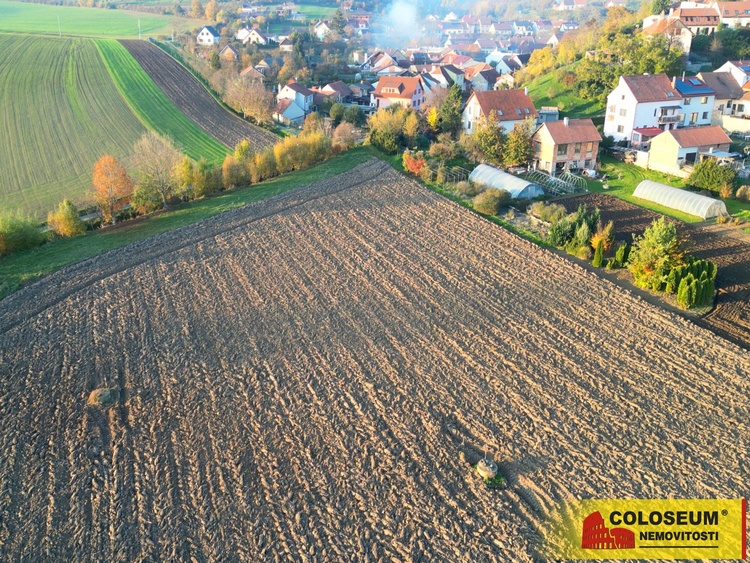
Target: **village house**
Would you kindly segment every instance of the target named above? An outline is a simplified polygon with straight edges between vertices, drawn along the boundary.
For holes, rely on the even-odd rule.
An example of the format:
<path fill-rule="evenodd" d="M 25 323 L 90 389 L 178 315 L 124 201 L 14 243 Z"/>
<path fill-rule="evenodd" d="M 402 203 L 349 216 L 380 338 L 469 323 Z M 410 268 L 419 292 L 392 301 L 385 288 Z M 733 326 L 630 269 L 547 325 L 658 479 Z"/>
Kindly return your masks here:
<path fill-rule="evenodd" d="M 682 21 L 678 18 L 670 16 L 657 16 L 646 19 L 651 23 L 643 27 L 642 33 L 648 36 L 664 36 L 668 45 L 679 45 L 682 50 L 685 54 L 689 54 L 692 44 L 693 34 Z"/>
<path fill-rule="evenodd" d="M 717 10 L 712 8 L 678 8 L 671 11 L 670 15 L 680 19 L 683 24 L 695 35 L 709 35 L 714 33 L 719 23 L 719 14 Z"/>
<path fill-rule="evenodd" d="M 274 42 L 275 36 L 260 33 L 257 29 L 251 29 L 243 41 L 243 44 L 253 44 L 265 46 L 270 44 Z"/>
<path fill-rule="evenodd" d="M 604 135 L 611 136 L 617 141 L 632 142 L 635 128 L 646 129 L 658 128 L 663 131 L 676 128 L 683 120 L 681 95 L 675 88 L 671 80 L 664 74 L 644 75 L 620 76 L 617 87 L 608 95 L 605 119 L 603 131 Z"/>
<path fill-rule="evenodd" d="M 572 120 L 565 117 L 563 121 L 545 122 L 532 136 L 534 168 L 542 170 L 553 175 L 572 168 L 585 169 L 595 168 L 599 145 L 602 139 L 591 119 L 582 119 Z"/>
<path fill-rule="evenodd" d="M 473 91 L 486 91 L 495 89 L 495 86 L 500 75 L 497 71 L 485 63 L 469 68 L 465 70 L 464 77 L 465 81 L 469 83 Z"/>
<path fill-rule="evenodd" d="M 250 36 L 252 30 L 246 27 L 241 27 L 235 34 L 235 39 L 238 41 L 242 42 L 244 44 L 246 43 L 246 39 Z"/>
<path fill-rule="evenodd" d="M 679 93 L 682 99 L 684 119 L 681 125 L 685 127 L 710 125 L 714 106 L 715 92 L 696 76 L 682 79 L 674 79 L 673 84 L 675 88 Z"/>
<path fill-rule="evenodd" d="M 257 82 L 264 83 L 266 77 L 254 67 L 251 65 L 246 68 L 240 72 L 240 78 L 249 82 Z"/>
<path fill-rule="evenodd" d="M 728 61 L 717 69 L 714 72 L 729 72 L 737 82 L 740 87 L 744 87 L 747 82 L 750 81 L 750 61 L 734 60 L 736 61 Z"/>
<path fill-rule="evenodd" d="M 293 81 L 282 86 L 277 95 L 277 101 L 288 99 L 294 102 L 307 114 L 315 110 L 314 103 L 314 94 L 310 89 L 299 83 Z"/>
<path fill-rule="evenodd" d="M 314 35 L 319 39 L 317 40 L 323 41 L 327 35 L 332 31 L 327 24 L 323 21 L 317 21 L 313 26 L 312 31 Z"/>
<path fill-rule="evenodd" d="M 278 101 L 272 113 L 273 120 L 286 125 L 299 125 L 303 123 L 306 115 L 305 111 L 292 99 L 285 98 Z"/>
<path fill-rule="evenodd" d="M 321 90 L 321 92 L 332 99 L 333 101 L 341 103 L 351 103 L 353 96 L 353 91 L 342 81 L 336 81 L 326 85 Z"/>
<path fill-rule="evenodd" d="M 225 45 L 219 52 L 219 58 L 224 61 L 235 62 L 239 60 L 239 52 L 235 48 L 230 45 Z"/>
<path fill-rule="evenodd" d="M 711 124 L 716 125 L 722 125 L 722 115 L 734 115 L 733 111 L 736 111 L 735 102 L 742 99 L 744 92 L 732 75 L 728 72 L 707 72 L 705 73 L 699 73 L 696 77 L 700 79 L 715 92 L 715 98 L 713 107 Z"/>
<path fill-rule="evenodd" d="M 198 32 L 196 40 L 197 45 L 204 46 L 209 46 L 218 45 L 220 40 L 220 34 L 211 26 L 205 26 Z"/>
<path fill-rule="evenodd" d="M 409 108 L 420 109 L 424 102 L 424 91 L 420 77 L 384 77 L 378 81 L 376 88 L 371 97 L 371 106 L 375 108 L 386 108 L 395 105 L 400 105 Z"/>
<path fill-rule="evenodd" d="M 281 41 L 278 46 L 280 52 L 287 52 L 285 53 L 293 52 L 294 46 L 293 42 L 287 37 L 282 40 Z"/>
<path fill-rule="evenodd" d="M 710 6 L 718 12 L 721 23 L 731 28 L 741 28 L 750 25 L 750 1 L 736 1 L 732 2 L 714 2 Z"/>
<path fill-rule="evenodd" d="M 652 140 L 650 150 L 648 154 L 648 168 L 654 170 L 682 177 L 687 177 L 693 165 L 707 158 L 728 159 L 733 156 L 728 153 L 731 140 L 719 125 L 701 127 L 676 129 L 663 132 Z"/>
<path fill-rule="evenodd" d="M 481 117 L 489 119 L 493 117 L 497 125 L 504 127 L 506 131 L 512 130 L 515 125 L 529 118 L 537 119 L 538 113 L 528 95 L 528 90 L 514 89 L 516 90 L 506 90 L 474 91 L 469 98 L 462 113 L 462 126 L 466 134 L 472 134 L 475 128 L 475 121 Z"/>

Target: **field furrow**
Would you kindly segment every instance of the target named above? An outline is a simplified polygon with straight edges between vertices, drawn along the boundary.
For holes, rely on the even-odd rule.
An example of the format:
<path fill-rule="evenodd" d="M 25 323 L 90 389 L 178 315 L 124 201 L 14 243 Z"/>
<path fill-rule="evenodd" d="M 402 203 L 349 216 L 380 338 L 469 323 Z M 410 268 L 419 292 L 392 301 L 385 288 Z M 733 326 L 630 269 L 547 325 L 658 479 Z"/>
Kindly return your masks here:
<path fill-rule="evenodd" d="M 0 515 L 0 559 L 264 561 L 388 561 L 392 560 L 531 561 L 542 559 L 546 517 L 560 499 L 595 497 L 744 497 L 748 496 L 750 360 L 744 350 L 680 317 L 660 309 L 556 255 L 519 238 L 400 175 L 382 163 L 373 160 L 349 172 L 62 270 L 0 301 Z M 486 452 L 497 460 L 510 485 L 506 491 L 488 491 L 471 467 Z M 85 404 L 90 391 L 104 385 L 120 389 L 120 400 L 108 409 Z"/>

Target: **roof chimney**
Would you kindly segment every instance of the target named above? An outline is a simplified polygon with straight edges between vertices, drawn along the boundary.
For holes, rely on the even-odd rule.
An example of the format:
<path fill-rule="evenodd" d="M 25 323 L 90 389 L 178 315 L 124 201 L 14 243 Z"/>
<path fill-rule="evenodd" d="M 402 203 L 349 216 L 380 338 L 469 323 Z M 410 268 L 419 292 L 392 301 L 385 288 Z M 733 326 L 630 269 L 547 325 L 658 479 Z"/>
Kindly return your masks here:
<path fill-rule="evenodd" d="M 529 96 L 528 95 L 528 87 L 525 87 L 524 90 L 525 95 Z"/>
<path fill-rule="evenodd" d="M 673 90 L 676 86 L 676 76 L 673 76 L 672 85 Z"/>
<path fill-rule="evenodd" d="M 682 81 L 686 80 L 685 79 L 685 72 L 683 69 L 682 77 Z"/>
<path fill-rule="evenodd" d="M 567 127 L 569 126 L 569 117 L 565 117 L 564 120 L 564 126 Z"/>

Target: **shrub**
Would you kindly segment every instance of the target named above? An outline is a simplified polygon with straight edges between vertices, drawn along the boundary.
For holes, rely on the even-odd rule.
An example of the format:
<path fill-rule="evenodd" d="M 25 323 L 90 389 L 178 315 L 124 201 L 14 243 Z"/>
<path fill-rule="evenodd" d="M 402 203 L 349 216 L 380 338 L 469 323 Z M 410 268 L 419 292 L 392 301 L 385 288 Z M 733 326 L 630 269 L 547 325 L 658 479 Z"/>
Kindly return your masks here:
<path fill-rule="evenodd" d="M 565 246 L 566 252 L 582 259 L 589 259 L 591 256 L 591 251 L 589 243 L 591 236 L 591 232 L 587 223 L 582 221 L 576 229 L 573 237 Z"/>
<path fill-rule="evenodd" d="M 277 175 L 276 167 L 276 163 L 274 151 L 273 147 L 267 147 L 262 151 L 256 153 L 249 167 L 252 182 L 257 183 L 273 177 Z"/>
<path fill-rule="evenodd" d="M 736 173 L 732 168 L 725 166 L 721 166 L 713 159 L 706 159 L 696 165 L 688 179 L 688 183 L 693 186 L 719 193 L 723 186 L 733 184 L 735 179 Z"/>
<path fill-rule="evenodd" d="M 683 263 L 683 255 L 680 246 L 675 225 L 661 217 L 652 222 L 641 237 L 635 238 L 629 259 L 629 268 L 633 275 L 637 286 L 657 291 L 661 290 L 671 269 Z"/>
<path fill-rule="evenodd" d="M 735 190 L 731 183 L 726 183 L 721 186 L 719 192 L 719 196 L 724 199 L 730 199 L 734 197 Z"/>
<path fill-rule="evenodd" d="M 593 266 L 598 268 L 602 267 L 604 251 L 604 243 L 603 239 L 599 239 L 597 244 L 592 263 Z"/>
<path fill-rule="evenodd" d="M 347 122 L 343 122 L 336 127 L 333 134 L 333 144 L 337 149 L 346 150 L 355 144 L 357 140 L 357 135 L 353 125 Z"/>
<path fill-rule="evenodd" d="M 727 215 L 720 215 L 716 217 L 716 223 L 719 224 L 723 224 L 727 223 L 731 221 L 731 216 Z"/>
<path fill-rule="evenodd" d="M 474 197 L 473 202 L 474 209 L 486 215 L 497 215 L 501 208 L 510 201 L 510 195 L 507 191 L 494 188 L 489 188 Z"/>
<path fill-rule="evenodd" d="M 608 252 L 614 243 L 614 223 L 610 220 L 606 226 L 602 227 L 601 222 L 597 225 L 597 230 L 592 237 L 590 242 L 592 249 L 596 249 L 599 243 L 602 242 L 603 246 L 603 252 Z"/>
<path fill-rule="evenodd" d="M 551 224 L 547 237 L 547 241 L 552 245 L 558 248 L 564 247 L 573 237 L 575 235 L 576 229 L 575 223 L 570 220 L 569 217 L 564 217 L 559 220 Z"/>
<path fill-rule="evenodd" d="M 137 214 L 141 215 L 151 213 L 163 206 L 158 192 L 149 185 L 139 184 L 135 186 L 131 200 L 131 204 Z"/>
<path fill-rule="evenodd" d="M 744 185 L 739 188 L 735 194 L 735 196 L 738 200 L 746 202 L 750 202 L 750 186 Z"/>
<path fill-rule="evenodd" d="M 240 186 L 249 184 L 249 175 L 245 166 L 232 155 L 227 155 L 222 166 L 222 184 L 224 189 L 227 190 Z"/>
<path fill-rule="evenodd" d="M 550 223 L 554 223 L 565 217 L 565 208 L 560 204 L 541 202 L 542 201 L 531 204 L 530 213 L 541 220 Z"/>
<path fill-rule="evenodd" d="M 57 235 L 63 237 L 71 237 L 85 233 L 85 226 L 79 217 L 79 211 L 73 203 L 66 199 L 58 205 L 57 210 L 49 213 L 47 219 L 47 223 L 50 229 Z"/>
<path fill-rule="evenodd" d="M 40 245 L 44 243 L 46 238 L 39 228 L 38 222 L 30 218 L 17 215 L 4 214 L 6 215 L 0 215 L 0 256 L 4 256 L 11 253 Z"/>
<path fill-rule="evenodd" d="M 471 182 L 467 181 L 461 181 L 456 184 L 454 190 L 457 194 L 463 197 L 474 197 L 479 193 L 475 184 Z"/>
<path fill-rule="evenodd" d="M 420 176 L 423 174 L 424 170 L 427 166 L 427 162 L 424 156 L 421 152 L 413 152 L 406 150 L 403 155 L 403 163 L 406 170 L 413 174 Z"/>

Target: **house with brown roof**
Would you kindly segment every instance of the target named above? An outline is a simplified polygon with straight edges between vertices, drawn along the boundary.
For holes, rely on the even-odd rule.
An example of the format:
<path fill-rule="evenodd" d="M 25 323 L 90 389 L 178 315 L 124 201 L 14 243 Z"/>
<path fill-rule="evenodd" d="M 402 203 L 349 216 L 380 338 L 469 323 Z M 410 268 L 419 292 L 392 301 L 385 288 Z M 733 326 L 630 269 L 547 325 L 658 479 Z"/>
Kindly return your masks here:
<path fill-rule="evenodd" d="M 534 167 L 553 175 L 566 169 L 575 168 L 581 168 L 590 169 L 595 167 L 597 159 L 599 144 L 602 138 L 591 119 L 582 119 L 572 120 L 566 117 L 563 121 L 546 122 L 532 135 L 533 155 L 533 163 Z"/>
<path fill-rule="evenodd" d="M 669 45 L 679 45 L 682 50 L 685 54 L 689 54 L 692 44 L 693 34 L 679 18 L 671 16 L 657 16 L 651 19 L 652 23 L 643 27 L 642 33 L 647 36 L 664 36 Z"/>
<path fill-rule="evenodd" d="M 735 115 L 738 109 L 734 103 L 742 99 L 744 94 L 743 89 L 729 72 L 706 72 L 704 73 L 699 73 L 696 77 L 700 79 L 715 92 L 715 97 L 711 123 L 713 125 L 722 125 L 722 115 Z"/>
<path fill-rule="evenodd" d="M 469 68 L 464 71 L 464 81 L 470 83 L 472 90 L 477 91 L 486 91 L 495 89 L 495 86 L 500 75 L 497 71 L 485 63 L 481 63 Z"/>
<path fill-rule="evenodd" d="M 383 77 L 378 82 L 376 88 L 371 97 L 371 106 L 375 108 L 385 108 L 395 105 L 399 105 L 409 108 L 420 109 L 424 101 L 424 90 L 422 86 L 420 77 L 407 77 L 395 76 L 393 77 Z"/>
<path fill-rule="evenodd" d="M 353 94 L 352 90 L 342 81 L 339 80 L 328 84 L 321 89 L 322 93 L 330 97 L 336 102 L 345 103 L 351 102 Z"/>
<path fill-rule="evenodd" d="M 712 2 L 711 7 L 719 13 L 720 22 L 728 27 L 735 28 L 750 26 L 750 1 L 734 1 L 732 2 Z"/>
<path fill-rule="evenodd" d="M 277 101 L 288 99 L 294 102 L 307 114 L 314 110 L 314 92 L 302 84 L 293 81 L 281 87 L 277 95 Z"/>
<path fill-rule="evenodd" d="M 265 80 L 265 76 L 253 66 L 251 65 L 240 72 L 240 78 L 245 80 L 249 82 L 258 82 L 263 83 Z"/>
<path fill-rule="evenodd" d="M 286 125 L 299 125 L 303 123 L 306 115 L 305 111 L 292 99 L 285 98 L 279 100 L 272 113 L 273 120 Z"/>
<path fill-rule="evenodd" d="M 603 133 L 607 136 L 611 136 L 617 141 L 632 142 L 634 129 L 657 127 L 663 130 L 676 128 L 683 120 L 682 97 L 670 79 L 663 73 L 653 75 L 640 75 L 620 76 L 617 87 L 608 95 Z"/>
<path fill-rule="evenodd" d="M 719 12 L 713 8 L 684 8 L 680 7 L 671 11 L 670 15 L 680 19 L 685 26 L 695 35 L 710 35 L 715 31 L 720 22 L 719 17 Z"/>
<path fill-rule="evenodd" d="M 475 127 L 475 121 L 481 117 L 493 118 L 498 125 L 504 127 L 506 131 L 512 130 L 515 125 L 529 118 L 537 119 L 538 113 L 526 90 L 520 89 L 508 90 L 473 91 L 462 113 L 462 125 L 465 133 L 471 135 Z"/>
<path fill-rule="evenodd" d="M 220 50 L 219 54 L 219 58 L 224 61 L 235 62 L 239 60 L 239 52 L 235 48 L 230 45 L 226 45 Z"/>
<path fill-rule="evenodd" d="M 684 128 L 666 131 L 654 138 L 651 142 L 647 168 L 682 177 L 687 177 L 693 165 L 707 158 L 731 158 L 729 151 L 731 140 L 720 126 L 713 125 L 704 127 Z"/>

